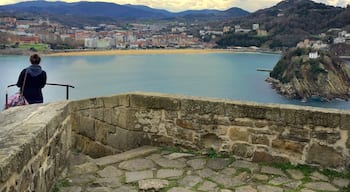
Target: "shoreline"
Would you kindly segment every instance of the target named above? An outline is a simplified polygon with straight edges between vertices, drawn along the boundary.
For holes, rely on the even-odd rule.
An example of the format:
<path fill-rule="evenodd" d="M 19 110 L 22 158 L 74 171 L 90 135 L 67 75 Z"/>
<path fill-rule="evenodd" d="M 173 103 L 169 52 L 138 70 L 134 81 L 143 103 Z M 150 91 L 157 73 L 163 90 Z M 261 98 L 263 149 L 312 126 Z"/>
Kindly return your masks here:
<path fill-rule="evenodd" d="M 141 55 L 162 54 L 199 54 L 220 53 L 238 53 L 242 52 L 247 53 L 251 52 L 254 53 L 268 53 L 266 52 L 260 51 L 252 49 L 136 49 L 120 50 L 116 49 L 114 50 L 88 50 L 70 51 L 66 51 L 54 53 L 49 53 L 44 55 L 47 56 L 95 56 L 100 55 L 98 56 L 105 55 Z M 270 53 L 278 54 L 277 52 L 267 52 Z"/>

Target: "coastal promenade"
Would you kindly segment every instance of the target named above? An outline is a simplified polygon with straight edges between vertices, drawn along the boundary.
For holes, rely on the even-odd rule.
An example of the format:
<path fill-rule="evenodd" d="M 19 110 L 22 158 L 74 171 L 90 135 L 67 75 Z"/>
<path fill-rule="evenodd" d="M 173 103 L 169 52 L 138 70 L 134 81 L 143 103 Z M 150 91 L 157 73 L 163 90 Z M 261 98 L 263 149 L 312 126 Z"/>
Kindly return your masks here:
<path fill-rule="evenodd" d="M 49 53 L 46 55 L 51 56 L 77 56 L 98 55 L 142 55 L 163 54 L 198 54 L 219 53 L 228 53 L 249 52 L 258 52 L 258 51 L 254 49 L 245 48 L 243 49 L 130 49 L 122 50 L 118 49 L 108 50 L 84 50 L 70 51 L 53 53 Z M 271 53 L 273 52 L 268 52 Z"/>
<path fill-rule="evenodd" d="M 126 192 L 149 191 L 180 192 L 206 191 L 211 192 L 287 192 L 297 191 L 301 192 L 332 191 L 349 191 L 348 187 L 350 180 L 324 171 L 309 167 L 293 167 L 292 165 L 284 164 L 274 165 L 254 163 L 227 157 L 218 156 L 215 154 L 198 154 L 191 152 L 184 153 L 173 149 L 169 150 L 162 148 L 146 146 L 115 155 L 94 159 L 80 153 L 73 152 L 68 169 L 62 177 L 56 184 L 54 190 L 62 192 Z"/>

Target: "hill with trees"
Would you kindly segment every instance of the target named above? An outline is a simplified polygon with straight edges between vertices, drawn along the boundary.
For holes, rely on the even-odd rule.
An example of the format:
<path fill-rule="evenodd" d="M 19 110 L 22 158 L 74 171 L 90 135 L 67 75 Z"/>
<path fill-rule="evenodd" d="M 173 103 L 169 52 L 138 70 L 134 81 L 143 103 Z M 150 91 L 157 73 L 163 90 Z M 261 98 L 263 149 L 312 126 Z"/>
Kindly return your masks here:
<path fill-rule="evenodd" d="M 260 28 L 266 30 L 269 35 L 267 36 L 258 36 L 256 32 L 252 32 L 247 34 L 239 34 L 233 32 L 226 34 L 223 38 L 218 41 L 219 46 L 223 47 L 232 46 L 260 46 L 272 48 L 279 47 L 295 47 L 298 42 L 307 38 L 318 38 L 317 35 L 326 31 L 331 28 L 349 28 L 350 24 L 350 7 L 344 8 L 331 6 L 309 0 L 285 0 L 272 7 L 260 10 L 257 11 L 245 17 L 234 19 L 225 25 L 233 26 L 238 24 L 246 28 L 251 28 L 252 24 L 256 23 L 260 24 Z"/>
<path fill-rule="evenodd" d="M 341 60 L 329 52 L 312 50 L 311 49 L 294 48 L 286 52 L 285 52 L 270 74 L 270 77 L 266 80 L 271 83 L 273 88 L 274 88 L 281 94 L 289 98 L 305 100 L 315 97 L 325 100 L 330 100 L 338 98 L 341 99 L 348 100 L 350 96 L 350 68 Z"/>

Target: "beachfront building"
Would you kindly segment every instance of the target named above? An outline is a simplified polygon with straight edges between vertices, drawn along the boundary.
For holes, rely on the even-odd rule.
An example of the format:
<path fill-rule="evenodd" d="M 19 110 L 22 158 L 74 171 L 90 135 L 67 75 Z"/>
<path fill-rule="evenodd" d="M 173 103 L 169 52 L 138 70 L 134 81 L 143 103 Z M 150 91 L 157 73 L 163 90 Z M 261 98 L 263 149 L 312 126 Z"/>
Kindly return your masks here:
<path fill-rule="evenodd" d="M 85 38 L 84 43 L 84 47 L 89 48 L 97 48 L 97 38 Z"/>

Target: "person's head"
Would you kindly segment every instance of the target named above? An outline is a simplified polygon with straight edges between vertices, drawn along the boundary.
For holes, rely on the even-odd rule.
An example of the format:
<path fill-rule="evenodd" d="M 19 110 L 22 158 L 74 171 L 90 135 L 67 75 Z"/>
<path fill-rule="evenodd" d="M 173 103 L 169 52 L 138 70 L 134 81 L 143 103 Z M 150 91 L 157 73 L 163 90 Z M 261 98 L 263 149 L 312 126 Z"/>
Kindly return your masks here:
<path fill-rule="evenodd" d="M 38 54 L 34 54 L 30 56 L 30 60 L 31 64 L 37 65 L 40 64 L 41 59 L 39 55 Z"/>

